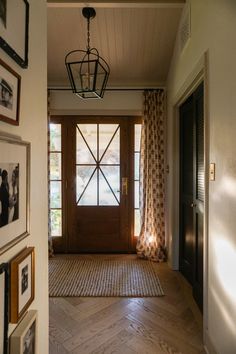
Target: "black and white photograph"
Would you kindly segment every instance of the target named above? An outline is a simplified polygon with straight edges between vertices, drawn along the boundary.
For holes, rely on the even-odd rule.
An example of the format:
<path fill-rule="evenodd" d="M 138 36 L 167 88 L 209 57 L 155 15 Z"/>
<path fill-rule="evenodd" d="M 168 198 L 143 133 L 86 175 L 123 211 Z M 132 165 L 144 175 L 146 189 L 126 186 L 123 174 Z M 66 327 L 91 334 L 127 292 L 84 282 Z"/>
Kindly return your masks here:
<path fill-rule="evenodd" d="M 12 222 L 16 221 L 19 217 L 19 164 L 13 163 L 5 164 L 0 162 L 0 227 L 3 227 Z"/>
<path fill-rule="evenodd" d="M 29 2 L 26 0 L 0 0 L 0 46 L 19 66 L 23 68 L 27 68 L 28 64 L 28 45 L 29 23 Z"/>
<path fill-rule="evenodd" d="M 5 28 L 6 28 L 7 12 L 7 0 L 0 0 L 0 21 Z"/>
<path fill-rule="evenodd" d="M 37 311 L 35 310 L 30 310 L 24 317 L 20 323 L 18 325 L 15 330 L 12 334 L 10 338 L 10 354 L 37 354 Z"/>
<path fill-rule="evenodd" d="M 23 340 L 23 354 L 34 354 L 35 352 L 35 334 L 36 324 L 34 321 L 33 323 L 27 332 Z"/>
<path fill-rule="evenodd" d="M 5 63 L 0 59 L 0 120 L 1 120 L 7 123 L 15 125 L 19 125 L 19 113 L 20 95 L 20 91 L 21 77 L 14 71 Z"/>
<path fill-rule="evenodd" d="M 0 255 L 8 249 L 20 241 L 20 240 L 29 235 L 29 193 L 30 183 L 29 185 L 30 176 L 29 172 L 30 168 L 30 144 L 11 134 L 5 135 L 3 132 L 0 136 L 0 201 Z"/>
<path fill-rule="evenodd" d="M 0 77 L 0 105 L 9 109 L 12 110 L 13 106 L 13 93 L 14 87 L 4 79 Z"/>
<path fill-rule="evenodd" d="M 21 273 L 21 295 L 25 293 L 24 292 L 28 289 L 29 277 L 28 264 L 22 268 Z"/>

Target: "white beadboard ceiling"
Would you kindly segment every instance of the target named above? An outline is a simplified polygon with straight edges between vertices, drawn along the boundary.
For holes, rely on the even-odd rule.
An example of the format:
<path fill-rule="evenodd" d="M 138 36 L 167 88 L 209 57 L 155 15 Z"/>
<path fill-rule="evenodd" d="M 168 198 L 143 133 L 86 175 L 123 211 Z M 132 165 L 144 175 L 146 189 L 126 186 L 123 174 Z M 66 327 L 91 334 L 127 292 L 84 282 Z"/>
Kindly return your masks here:
<path fill-rule="evenodd" d="M 89 5 L 94 7 L 96 11 L 96 16 L 91 22 L 90 28 L 91 40 L 91 46 L 97 48 L 101 56 L 108 62 L 111 71 L 107 87 L 155 87 L 165 85 L 181 14 L 185 0 L 142 1 L 130 2 L 124 1 L 113 3 L 111 1 L 103 2 L 84 3 L 79 1 L 48 0 L 48 87 L 69 87 L 69 82 L 64 62 L 65 55 L 70 51 L 76 49 L 86 49 L 86 37 L 87 21 L 82 15 L 82 7 Z"/>

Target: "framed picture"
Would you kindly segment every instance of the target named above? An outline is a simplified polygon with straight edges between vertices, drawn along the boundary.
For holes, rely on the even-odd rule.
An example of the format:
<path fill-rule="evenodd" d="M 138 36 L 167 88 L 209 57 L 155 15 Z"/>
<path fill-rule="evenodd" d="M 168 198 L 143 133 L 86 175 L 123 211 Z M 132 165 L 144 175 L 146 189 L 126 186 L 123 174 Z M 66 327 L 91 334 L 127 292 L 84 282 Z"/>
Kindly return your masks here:
<path fill-rule="evenodd" d="M 30 310 L 16 328 L 12 334 L 10 338 L 10 354 L 37 354 L 37 311 L 35 310 Z"/>
<path fill-rule="evenodd" d="M 23 68 L 27 68 L 28 64 L 28 41 L 29 19 L 29 4 L 27 0 L 0 0 L 0 47 L 15 61 Z"/>
<path fill-rule="evenodd" d="M 0 204 L 0 255 L 8 249 L 28 235 L 29 235 L 29 175 L 30 152 L 30 143 L 22 141 L 22 140 L 0 135 Z"/>
<path fill-rule="evenodd" d="M 9 277 L 9 268 L 7 263 L 2 263 L 0 266 L 0 353 L 7 354 L 8 352 L 8 321 L 9 323 L 8 309 Z"/>
<path fill-rule="evenodd" d="M 26 311 L 34 299 L 35 283 L 35 266 L 34 247 L 27 247 L 10 262 L 10 284 L 11 288 L 10 301 L 10 323 L 17 323 Z"/>
<path fill-rule="evenodd" d="M 20 95 L 21 77 L 15 72 L 6 64 L 0 59 L 0 120 L 15 125 L 19 125 L 19 117 Z M 2 1 L 0 0 L 0 5 Z"/>

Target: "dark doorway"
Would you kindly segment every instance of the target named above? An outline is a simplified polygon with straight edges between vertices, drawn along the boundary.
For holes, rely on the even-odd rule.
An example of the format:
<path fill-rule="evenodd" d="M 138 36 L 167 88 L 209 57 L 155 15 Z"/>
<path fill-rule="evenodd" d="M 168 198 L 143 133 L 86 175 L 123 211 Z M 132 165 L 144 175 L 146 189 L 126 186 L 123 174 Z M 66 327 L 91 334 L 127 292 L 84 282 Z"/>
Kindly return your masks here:
<path fill-rule="evenodd" d="M 180 200 L 180 250 L 179 255 L 180 271 L 192 286 L 193 290 L 193 296 L 202 312 L 203 306 L 203 249 L 204 205 L 204 107 L 203 103 L 204 95 L 204 87 L 202 82 L 195 91 L 180 107 Z"/>

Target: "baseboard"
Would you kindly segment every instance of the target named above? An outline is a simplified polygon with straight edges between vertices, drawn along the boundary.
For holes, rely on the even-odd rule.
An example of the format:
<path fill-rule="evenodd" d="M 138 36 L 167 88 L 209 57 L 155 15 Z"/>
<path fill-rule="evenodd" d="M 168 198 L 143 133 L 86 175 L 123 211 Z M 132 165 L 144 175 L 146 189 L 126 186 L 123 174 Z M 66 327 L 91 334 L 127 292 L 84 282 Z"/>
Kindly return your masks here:
<path fill-rule="evenodd" d="M 218 354 L 214 347 L 214 345 L 213 345 L 208 332 L 207 329 L 204 336 L 205 341 L 204 348 L 206 353 L 209 354 Z"/>

